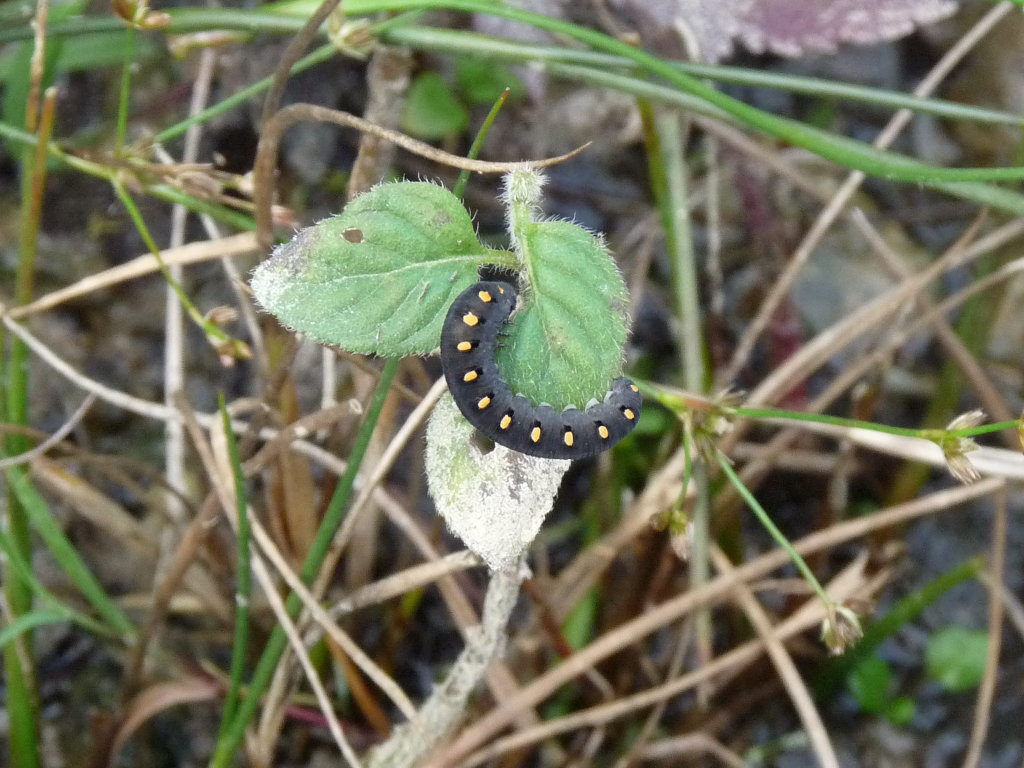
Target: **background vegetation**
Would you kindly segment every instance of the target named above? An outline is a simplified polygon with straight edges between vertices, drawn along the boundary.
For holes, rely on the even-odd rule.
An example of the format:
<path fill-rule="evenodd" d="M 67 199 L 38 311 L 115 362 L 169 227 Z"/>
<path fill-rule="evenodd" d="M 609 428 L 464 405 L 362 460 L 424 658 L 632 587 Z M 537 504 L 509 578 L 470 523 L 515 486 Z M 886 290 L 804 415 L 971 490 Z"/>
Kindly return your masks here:
<path fill-rule="evenodd" d="M 477 0 L 355 0 L 218 7 L 73 2 L 0 5 L 0 287 L 4 514 L 2 629 L 9 765 L 337 764 L 450 766 L 717 765 L 1020 765 L 1024 704 L 1019 689 L 1024 629 L 1020 503 L 1021 319 L 1020 66 L 1024 24 L 1019 3 L 885 2 L 762 2 L 536 3 L 529 10 Z M 647 397 L 640 427 L 610 453 L 572 466 L 528 557 L 531 575 L 490 571 L 439 523 L 424 483 L 422 426 L 444 390 L 434 357 L 372 358 L 305 340 L 255 308 L 247 276 L 272 248 L 385 178 L 428 178 L 459 191 L 486 246 L 509 254 L 499 171 L 509 163 L 563 155 L 590 141 L 585 151 L 549 168 L 541 208 L 603 234 L 629 289 L 632 331 L 623 359 Z M 460 181 L 454 155 L 494 163 Z"/>

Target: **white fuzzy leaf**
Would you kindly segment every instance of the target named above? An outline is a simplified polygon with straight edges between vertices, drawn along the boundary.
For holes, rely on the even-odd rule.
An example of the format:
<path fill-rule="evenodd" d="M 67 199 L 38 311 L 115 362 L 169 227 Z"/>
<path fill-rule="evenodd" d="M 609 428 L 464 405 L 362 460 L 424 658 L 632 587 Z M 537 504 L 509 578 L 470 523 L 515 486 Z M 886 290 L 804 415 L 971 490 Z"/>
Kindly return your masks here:
<path fill-rule="evenodd" d="M 475 429 L 462 416 L 450 395 L 445 395 L 433 410 L 427 429 L 426 472 L 430 491 L 436 506 L 451 531 L 495 571 L 506 571 L 517 567 L 521 557 L 532 542 L 551 507 L 563 476 L 571 462 L 535 458 L 498 446 L 485 455 L 471 442 Z"/>

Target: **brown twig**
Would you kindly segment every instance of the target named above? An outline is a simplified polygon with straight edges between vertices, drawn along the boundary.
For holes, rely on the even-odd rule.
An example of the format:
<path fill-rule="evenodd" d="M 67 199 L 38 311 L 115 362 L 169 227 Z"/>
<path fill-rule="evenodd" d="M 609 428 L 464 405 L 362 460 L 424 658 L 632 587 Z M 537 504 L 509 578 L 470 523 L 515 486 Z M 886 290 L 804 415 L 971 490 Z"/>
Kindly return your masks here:
<path fill-rule="evenodd" d="M 472 751 L 495 738 L 523 707 L 534 706 L 592 666 L 696 608 L 724 598 L 736 583 L 761 577 L 789 561 L 789 554 L 781 550 L 775 550 L 738 568 L 730 574 L 718 577 L 699 590 L 690 591 L 652 607 L 640 616 L 608 632 L 547 673 L 523 687 L 513 696 L 502 701 L 501 705 L 468 727 L 423 768 L 435 768 L 459 763 Z M 794 544 L 796 551 L 805 556 L 881 529 L 939 511 L 947 511 L 965 502 L 988 495 L 1003 487 L 1005 481 L 989 478 L 970 486 L 950 489 L 862 518 L 838 524 L 805 537 Z"/>
<path fill-rule="evenodd" d="M 764 331 L 782 300 L 788 293 L 797 275 L 834 221 L 866 177 L 864 173 L 857 171 L 851 173 L 821 214 L 787 263 L 785 271 L 775 283 L 735 350 L 731 361 L 721 378 L 725 381 L 733 380 L 746 362 L 757 340 Z M 914 90 L 915 96 L 926 96 L 933 92 L 956 66 L 1001 19 L 1013 9 L 1013 3 L 1003 2 L 992 9 L 948 51 Z M 884 149 L 890 146 L 914 115 L 910 109 L 902 109 L 895 113 L 873 144 L 876 148 Z"/>
<path fill-rule="evenodd" d="M 777 636 L 769 618 L 745 583 L 736 583 L 733 591 L 734 597 L 758 634 L 804 726 L 819 764 L 823 768 L 839 768 L 839 761 L 825 726 L 808 690 L 801 677 L 792 658 L 781 641 Z M 734 570 L 734 566 L 716 545 L 710 548 L 710 559 L 721 574 L 729 574 Z"/>
<path fill-rule="evenodd" d="M 563 162 L 581 152 L 587 144 L 561 156 L 534 161 L 508 162 L 493 162 L 470 159 L 448 153 L 396 131 L 383 128 L 349 113 L 310 104 L 293 104 L 278 111 L 265 123 L 258 146 L 253 175 L 255 215 L 257 228 L 257 237 L 261 250 L 268 251 L 273 243 L 271 208 L 273 193 L 273 178 L 280 140 L 288 128 L 300 122 L 325 122 L 357 129 L 386 140 L 437 163 L 478 173 L 504 173 L 517 168 L 542 168 Z"/>

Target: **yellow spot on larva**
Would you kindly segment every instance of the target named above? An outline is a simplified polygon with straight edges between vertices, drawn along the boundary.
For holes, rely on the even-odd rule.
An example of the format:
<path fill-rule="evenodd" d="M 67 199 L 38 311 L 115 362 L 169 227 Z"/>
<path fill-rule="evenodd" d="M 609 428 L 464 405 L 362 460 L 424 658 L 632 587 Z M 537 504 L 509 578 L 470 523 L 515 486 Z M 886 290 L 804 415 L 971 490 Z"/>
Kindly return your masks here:
<path fill-rule="evenodd" d="M 623 413 L 627 419 L 631 420 L 635 420 L 635 414 L 630 408 L 624 408 Z"/>
<path fill-rule="evenodd" d="M 634 392 L 638 393 L 639 391 L 638 387 L 634 384 L 630 384 L 630 389 Z"/>
<path fill-rule="evenodd" d="M 504 289 L 500 286 L 498 286 L 498 289 L 501 294 L 503 294 L 505 293 Z"/>
<path fill-rule="evenodd" d="M 467 312 L 463 317 L 463 321 L 467 326 L 474 327 L 479 323 L 479 319 L 476 315 L 471 312 Z"/>
<path fill-rule="evenodd" d="M 472 382 L 478 378 L 478 373 L 474 370 L 470 370 L 463 377 L 465 382 Z"/>
<path fill-rule="evenodd" d="M 563 439 L 566 446 L 568 447 L 572 447 L 574 443 L 574 435 L 571 430 L 567 430 L 564 435 Z"/>
<path fill-rule="evenodd" d="M 458 343 L 457 347 L 458 351 L 462 351 L 463 352 L 472 350 L 472 343 L 468 341 L 463 341 Z"/>
<path fill-rule="evenodd" d="M 502 418 L 499 424 L 500 429 L 505 430 L 511 425 L 512 420 L 510 414 L 505 414 Z"/>
<path fill-rule="evenodd" d="M 609 432 L 606 426 L 600 425 L 598 428 L 598 432 L 599 436 L 603 439 L 608 439 L 609 435 Z"/>
<path fill-rule="evenodd" d="M 489 303 L 493 300 L 491 294 L 486 291 L 482 290 L 478 292 L 478 296 L 483 303 Z"/>
<path fill-rule="evenodd" d="M 539 442 L 541 435 L 541 428 L 538 426 L 534 426 L 530 433 L 530 438 L 533 443 Z"/>
<path fill-rule="evenodd" d="M 484 410 L 490 405 L 491 401 L 491 397 L 485 396 L 478 401 L 477 406 L 479 410 Z"/>

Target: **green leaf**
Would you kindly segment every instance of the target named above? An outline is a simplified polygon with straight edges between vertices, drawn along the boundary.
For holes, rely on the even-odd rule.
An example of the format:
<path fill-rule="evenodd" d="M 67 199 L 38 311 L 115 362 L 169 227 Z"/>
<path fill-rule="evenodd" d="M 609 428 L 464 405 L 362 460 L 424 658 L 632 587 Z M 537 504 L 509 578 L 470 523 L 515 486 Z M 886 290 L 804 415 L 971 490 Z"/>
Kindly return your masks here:
<path fill-rule="evenodd" d="M 470 105 L 493 104 L 503 93 L 506 87 L 510 89 L 509 100 L 523 98 L 526 93 L 525 86 L 509 67 L 479 58 L 459 57 L 456 61 L 456 74 L 460 88 Z"/>
<path fill-rule="evenodd" d="M 889 666 L 884 660 L 876 656 L 871 656 L 860 662 L 850 673 L 847 683 L 850 692 L 863 711 L 876 714 L 881 713 L 887 709 L 891 682 L 891 674 Z"/>
<path fill-rule="evenodd" d="M 452 134 L 461 133 L 468 126 L 468 110 L 459 100 L 441 76 L 435 72 L 424 72 L 414 78 L 408 90 L 401 119 L 401 128 L 408 134 L 427 140 L 441 139 Z"/>
<path fill-rule="evenodd" d="M 884 715 L 889 721 L 895 725 L 901 726 L 909 724 L 913 718 L 916 712 L 916 704 L 914 700 L 905 696 L 892 699 L 885 707 Z"/>
<path fill-rule="evenodd" d="M 974 630 L 961 627 L 950 627 L 936 633 L 931 637 L 926 650 L 926 668 L 928 675 L 949 691 L 958 692 L 968 690 L 976 686 L 984 673 L 988 646 L 988 633 L 980 630 Z"/>
<path fill-rule="evenodd" d="M 300 231 L 292 241 L 276 248 L 270 258 L 255 269 L 251 285 L 259 302 L 283 323 L 316 339 L 358 353 L 394 356 L 429 353 L 438 346 L 444 316 L 457 295 L 477 280 L 478 264 L 509 261 L 507 254 L 486 249 L 478 242 L 471 219 L 460 201 L 441 186 L 423 182 L 404 182 L 378 186 L 351 202 L 341 214 Z"/>
<path fill-rule="evenodd" d="M 627 295 L 623 281 L 602 242 L 580 226 L 563 221 L 517 224 L 517 244 L 529 278 L 529 289 L 519 299 L 510 338 L 496 356 L 499 368 L 514 392 L 520 392 L 536 403 L 546 402 L 558 409 L 571 404 L 583 409 L 591 398 L 602 400 L 611 380 L 621 373 L 623 345 L 625 341 Z"/>

